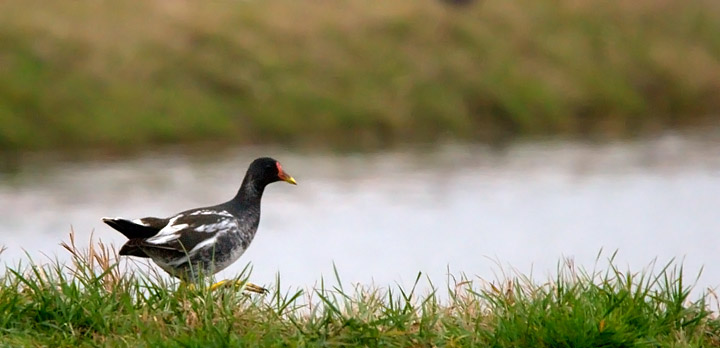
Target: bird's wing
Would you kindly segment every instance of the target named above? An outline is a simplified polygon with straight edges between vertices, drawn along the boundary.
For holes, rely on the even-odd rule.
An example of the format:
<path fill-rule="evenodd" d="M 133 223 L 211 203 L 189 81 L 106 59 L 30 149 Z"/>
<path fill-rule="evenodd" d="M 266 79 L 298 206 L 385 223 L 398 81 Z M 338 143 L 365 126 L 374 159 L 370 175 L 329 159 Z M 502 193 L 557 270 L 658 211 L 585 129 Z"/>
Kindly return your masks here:
<path fill-rule="evenodd" d="M 149 238 L 140 241 L 140 246 L 144 248 L 161 249 L 169 251 L 176 251 L 185 254 L 191 254 L 199 250 L 205 246 L 213 245 L 217 237 L 224 234 L 238 229 L 238 223 L 236 218 L 228 212 L 220 210 L 200 210 L 181 213 L 169 219 L 168 224 L 155 235 Z"/>

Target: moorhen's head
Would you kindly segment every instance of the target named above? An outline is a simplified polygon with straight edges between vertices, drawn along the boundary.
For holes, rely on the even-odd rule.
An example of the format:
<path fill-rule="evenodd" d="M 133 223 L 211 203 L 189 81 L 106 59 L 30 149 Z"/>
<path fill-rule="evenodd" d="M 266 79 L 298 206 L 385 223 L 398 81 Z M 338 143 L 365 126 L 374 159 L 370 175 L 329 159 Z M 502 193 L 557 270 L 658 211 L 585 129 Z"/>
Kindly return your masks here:
<path fill-rule="evenodd" d="M 263 187 L 271 183 L 279 181 L 284 181 L 294 185 L 297 184 L 294 178 L 282 169 L 280 162 L 268 157 L 261 157 L 263 158 L 258 158 L 251 163 L 246 174 L 246 179 L 252 182 L 257 186 Z"/>

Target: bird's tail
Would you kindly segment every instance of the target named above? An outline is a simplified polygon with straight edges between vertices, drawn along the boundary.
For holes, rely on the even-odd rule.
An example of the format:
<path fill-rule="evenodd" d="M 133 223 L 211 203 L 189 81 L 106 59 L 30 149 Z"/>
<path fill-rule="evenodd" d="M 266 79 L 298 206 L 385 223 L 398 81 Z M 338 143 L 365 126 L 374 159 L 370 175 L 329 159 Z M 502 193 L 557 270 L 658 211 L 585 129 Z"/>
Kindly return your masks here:
<path fill-rule="evenodd" d="M 103 218 L 102 221 L 106 223 L 106 224 L 120 232 L 129 239 L 144 238 L 148 238 L 153 236 L 158 233 L 158 230 L 155 228 L 136 223 L 132 221 L 126 219 L 120 218 Z"/>

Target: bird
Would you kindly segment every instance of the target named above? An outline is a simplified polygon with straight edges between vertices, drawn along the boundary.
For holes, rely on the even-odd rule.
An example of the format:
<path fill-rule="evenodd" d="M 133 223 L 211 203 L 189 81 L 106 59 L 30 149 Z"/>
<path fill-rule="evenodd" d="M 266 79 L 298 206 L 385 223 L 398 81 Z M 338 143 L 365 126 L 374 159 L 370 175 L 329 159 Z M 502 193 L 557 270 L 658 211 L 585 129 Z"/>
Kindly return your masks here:
<path fill-rule="evenodd" d="M 261 200 L 266 186 L 274 182 L 283 181 L 297 186 L 295 179 L 285 171 L 279 162 L 269 157 L 262 157 L 254 160 L 249 166 L 237 194 L 231 200 L 217 205 L 186 210 L 167 218 L 148 217 L 131 220 L 118 217 L 114 218 L 104 217 L 102 221 L 128 238 L 117 254 L 145 258 L 149 258 L 164 271 L 186 283 L 196 283 L 201 277 L 214 274 L 224 269 L 236 261 L 245 252 L 255 236 L 259 224 Z M 263 293 L 266 289 L 247 282 L 246 290 Z M 211 285 L 212 291 L 229 281 L 225 280 Z"/>

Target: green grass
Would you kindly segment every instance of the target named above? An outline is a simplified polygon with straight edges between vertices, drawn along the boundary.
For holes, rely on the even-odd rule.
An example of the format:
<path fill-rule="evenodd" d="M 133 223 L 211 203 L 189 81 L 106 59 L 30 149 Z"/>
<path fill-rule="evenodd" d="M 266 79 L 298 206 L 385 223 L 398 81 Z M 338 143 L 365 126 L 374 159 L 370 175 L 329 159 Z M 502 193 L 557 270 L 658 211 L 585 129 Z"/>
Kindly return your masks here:
<path fill-rule="evenodd" d="M 508 136 L 531 136 L 548 134 L 630 136 L 672 127 L 694 126 L 718 119 L 720 80 L 720 3 L 714 0 L 631 0 L 484 0 L 462 9 L 446 7 L 436 0 L 351 1 L 299 1 L 285 0 L 220 2 L 192 1 L 69 1 L 5 0 L 0 3 L 0 133 L 0 150 L 67 149 L 91 146 L 112 149 L 144 148 L 157 143 L 211 142 L 233 144 L 266 143 L 302 144 L 312 146 L 379 146 L 406 141 L 427 141 L 445 137 L 482 142 Z"/>
<path fill-rule="evenodd" d="M 415 289 L 379 289 L 357 285 L 347 290 L 336 273 L 333 287 L 324 282 L 309 292 L 283 290 L 279 277 L 267 295 L 247 295 L 236 289 L 226 288 L 213 292 L 201 287 L 197 289 L 177 288 L 157 275 L 129 271 L 118 265 L 114 251 L 101 243 L 83 249 L 77 247 L 72 239 L 66 247 L 73 255 L 73 263 L 66 266 L 56 263 L 8 267 L 0 280 L 0 346 L 44 346 L 67 347 L 101 346 L 150 347 L 162 346 L 179 347 L 240 346 L 323 347 L 357 346 L 412 347 L 706 347 L 720 345 L 720 321 L 710 307 L 708 293 L 692 300 L 681 266 L 671 263 L 657 272 L 647 270 L 637 273 L 621 271 L 609 260 L 607 270 L 586 273 L 567 262 L 561 263 L 556 277 L 540 284 L 521 276 L 494 282 L 464 277 L 428 294 L 418 294 Z"/>

